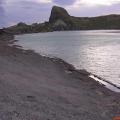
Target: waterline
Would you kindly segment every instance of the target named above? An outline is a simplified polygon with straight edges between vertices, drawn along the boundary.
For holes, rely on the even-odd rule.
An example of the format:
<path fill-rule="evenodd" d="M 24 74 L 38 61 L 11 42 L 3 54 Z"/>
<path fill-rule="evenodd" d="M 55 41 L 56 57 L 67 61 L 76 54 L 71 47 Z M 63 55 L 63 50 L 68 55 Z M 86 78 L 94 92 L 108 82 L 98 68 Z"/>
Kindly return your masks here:
<path fill-rule="evenodd" d="M 18 35 L 14 38 L 19 41 L 15 44 L 22 46 L 24 50 L 25 49 L 28 49 L 33 50 L 38 53 L 42 55 L 53 56 L 60 58 L 76 67 L 76 69 L 84 69 L 93 74 L 101 77 L 97 77 L 99 78 L 103 78 L 107 83 L 105 84 L 111 83 L 115 87 L 120 87 L 120 53 L 120 35 L 118 30 L 103 30 L 105 31 L 100 30 L 94 31 L 76 31 L 62 32 L 42 33 L 32 34 Z"/>

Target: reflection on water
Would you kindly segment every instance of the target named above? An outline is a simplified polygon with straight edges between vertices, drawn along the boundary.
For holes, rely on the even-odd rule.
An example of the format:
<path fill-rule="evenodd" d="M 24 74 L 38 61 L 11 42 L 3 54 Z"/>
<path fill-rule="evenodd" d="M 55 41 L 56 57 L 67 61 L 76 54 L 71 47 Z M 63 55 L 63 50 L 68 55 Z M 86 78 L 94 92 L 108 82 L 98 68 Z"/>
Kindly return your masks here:
<path fill-rule="evenodd" d="M 118 88 L 115 84 L 113 84 L 110 82 L 103 79 L 101 79 L 97 77 L 95 77 L 95 76 L 91 74 L 89 77 L 94 79 L 96 81 L 105 86 L 109 89 L 111 89 L 111 90 L 116 92 L 120 92 L 119 86 Z"/>
<path fill-rule="evenodd" d="M 16 36 L 16 39 L 19 40 L 18 45 L 22 45 L 25 49 L 32 49 L 41 54 L 44 54 L 59 57 L 74 65 L 76 68 L 81 69 L 85 69 L 90 72 L 95 74 L 115 84 L 120 87 L 120 53 L 119 55 L 120 49 L 120 31 L 113 30 L 109 30 L 103 31 L 104 30 L 100 30 L 98 31 L 75 31 L 63 32 L 43 33 L 35 34 L 31 34 Z"/>
<path fill-rule="evenodd" d="M 84 63 L 85 68 L 90 69 L 88 70 L 94 73 L 98 73 L 96 74 L 104 78 L 120 85 L 120 77 L 119 79 L 120 75 L 119 73 L 120 71 L 120 62 L 119 64 L 120 57 L 119 53 L 120 49 L 120 46 L 116 45 L 115 46 L 113 45 L 106 45 L 108 46 L 104 46 L 96 47 L 92 49 L 87 49 L 86 52 L 86 61 L 84 62 L 85 64 Z M 98 72 L 93 72 L 96 71 Z"/>

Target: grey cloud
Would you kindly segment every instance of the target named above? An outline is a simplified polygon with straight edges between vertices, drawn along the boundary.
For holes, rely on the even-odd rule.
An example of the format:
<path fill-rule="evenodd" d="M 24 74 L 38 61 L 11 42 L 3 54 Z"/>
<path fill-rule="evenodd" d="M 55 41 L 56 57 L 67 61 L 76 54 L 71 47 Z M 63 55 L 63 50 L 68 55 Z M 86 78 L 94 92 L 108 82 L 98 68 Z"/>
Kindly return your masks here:
<path fill-rule="evenodd" d="M 4 26 L 5 22 L 5 12 L 3 6 L 3 0 L 0 0 L 0 28 L 2 28 Z"/>
<path fill-rule="evenodd" d="M 113 14 L 120 14 L 119 8 L 120 10 L 120 4 L 115 4 L 111 6 L 102 6 L 94 7 L 82 6 L 76 9 L 72 9 L 68 11 L 72 14 L 70 15 L 76 16 L 78 16 L 89 17 L 87 16 L 91 17 L 104 15 Z"/>
<path fill-rule="evenodd" d="M 59 5 L 64 5 L 62 6 L 71 5 L 77 0 L 53 0 L 53 2 Z"/>
<path fill-rule="evenodd" d="M 9 6 L 8 6 L 5 8 L 7 12 L 6 11 L 7 26 L 18 23 L 19 22 L 25 22 L 29 24 L 33 23 L 34 22 L 40 22 L 47 21 L 49 17 L 50 13 L 50 12 L 52 5 L 48 4 L 39 4 L 35 2 L 29 1 L 19 1 L 19 2 L 12 4 Z"/>

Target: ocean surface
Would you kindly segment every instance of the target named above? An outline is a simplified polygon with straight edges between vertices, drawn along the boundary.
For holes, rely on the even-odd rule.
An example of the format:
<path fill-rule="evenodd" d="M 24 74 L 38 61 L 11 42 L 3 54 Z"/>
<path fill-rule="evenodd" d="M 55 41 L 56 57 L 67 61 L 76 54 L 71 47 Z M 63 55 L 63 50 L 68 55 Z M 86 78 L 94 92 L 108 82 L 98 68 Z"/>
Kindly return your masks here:
<path fill-rule="evenodd" d="M 103 78 L 112 83 L 120 87 L 120 31 L 118 30 L 92 30 L 88 31 L 72 31 L 56 32 L 40 33 L 30 34 L 18 35 L 14 38 L 19 41 L 15 43 L 21 46 L 25 49 L 31 49 L 40 54 L 49 56 L 50 57 L 57 57 L 61 58 L 69 63 L 74 65 L 77 69 L 84 69 Z"/>

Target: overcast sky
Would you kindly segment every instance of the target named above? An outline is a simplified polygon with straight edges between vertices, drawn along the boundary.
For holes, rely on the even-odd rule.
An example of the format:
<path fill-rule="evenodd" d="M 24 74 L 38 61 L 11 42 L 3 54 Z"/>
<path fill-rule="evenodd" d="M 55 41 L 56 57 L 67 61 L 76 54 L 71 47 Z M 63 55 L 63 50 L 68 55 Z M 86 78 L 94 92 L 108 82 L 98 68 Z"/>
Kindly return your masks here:
<path fill-rule="evenodd" d="M 13 25 L 21 21 L 30 24 L 35 22 L 39 22 L 48 21 L 50 14 L 51 9 L 53 5 L 57 5 L 63 7 L 67 9 L 69 13 L 73 16 L 97 16 L 111 14 L 120 14 L 120 0 L 0 0 L 0 27 L 8 26 Z"/>

